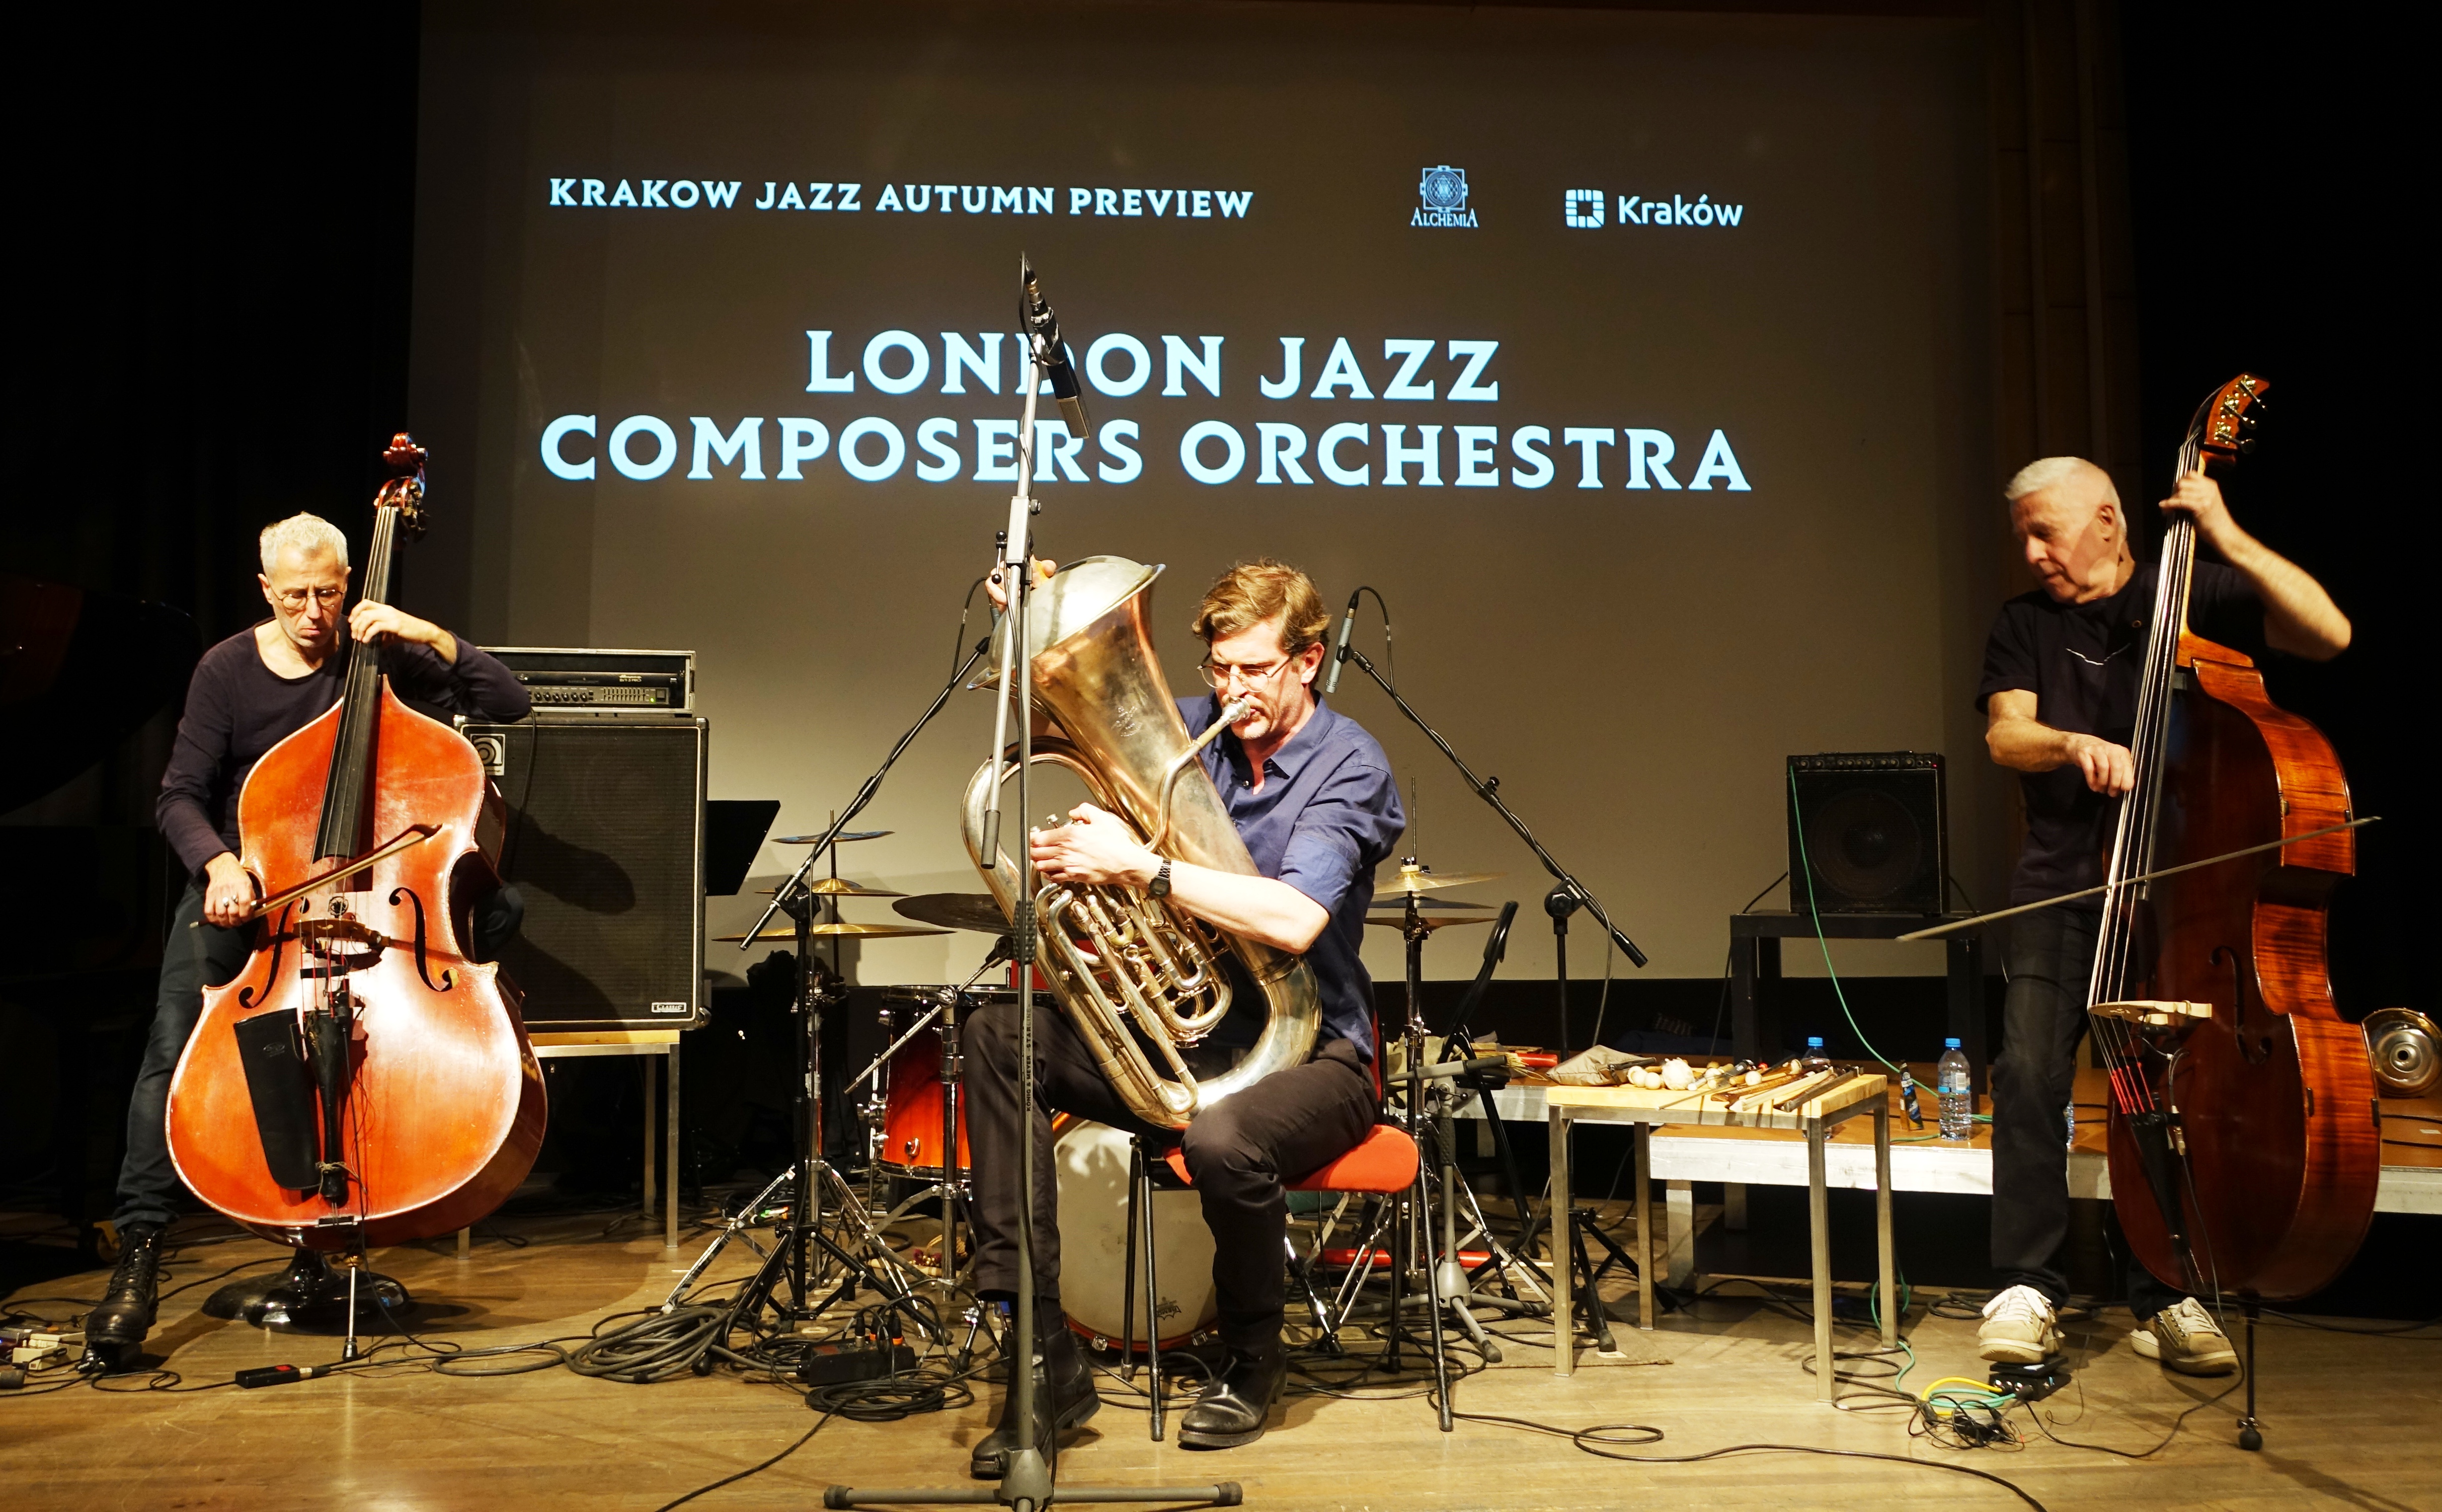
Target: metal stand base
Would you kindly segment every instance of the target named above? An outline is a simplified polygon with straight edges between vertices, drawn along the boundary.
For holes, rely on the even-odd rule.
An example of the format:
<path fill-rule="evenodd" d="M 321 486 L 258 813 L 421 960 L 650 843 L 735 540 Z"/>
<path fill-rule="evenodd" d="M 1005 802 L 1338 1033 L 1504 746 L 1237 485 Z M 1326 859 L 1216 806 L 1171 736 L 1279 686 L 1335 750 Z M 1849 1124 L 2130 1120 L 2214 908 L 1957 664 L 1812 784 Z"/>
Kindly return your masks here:
<path fill-rule="evenodd" d="M 242 1279 L 218 1287 L 200 1307 L 206 1315 L 267 1327 L 292 1328 L 307 1332 L 349 1332 L 351 1321 L 349 1277 L 319 1251 L 300 1250 L 286 1270 L 273 1278 Z M 358 1327 L 400 1315 L 413 1301 L 395 1280 L 366 1270 L 358 1274 L 353 1321 Z"/>

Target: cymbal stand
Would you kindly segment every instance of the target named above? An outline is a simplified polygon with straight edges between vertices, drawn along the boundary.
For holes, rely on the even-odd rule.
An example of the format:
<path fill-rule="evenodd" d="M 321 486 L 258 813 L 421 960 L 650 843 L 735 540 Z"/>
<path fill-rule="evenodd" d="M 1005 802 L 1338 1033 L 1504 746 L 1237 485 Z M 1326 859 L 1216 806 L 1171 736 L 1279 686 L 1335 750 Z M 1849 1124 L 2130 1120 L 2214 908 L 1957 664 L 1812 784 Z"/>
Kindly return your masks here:
<path fill-rule="evenodd" d="M 915 1304 L 912 1290 L 896 1274 L 900 1265 L 844 1180 L 821 1157 L 820 1015 L 823 1008 L 846 1000 L 816 990 L 810 930 L 821 898 L 807 885 L 808 873 L 835 847 L 838 838 L 877 795 L 890 770 L 989 650 L 989 639 L 981 639 L 827 829 L 738 945 L 743 953 L 778 913 L 788 913 L 795 926 L 799 1066 L 795 1093 L 797 1159 L 788 1175 L 791 1198 L 780 1239 L 742 1295 L 737 1310 L 740 1316 L 772 1304 L 792 1324 L 810 1321 L 863 1282 L 916 1321 L 920 1334 L 945 1339 L 947 1332 Z M 863 1229 L 850 1238 L 882 1263 L 870 1266 L 820 1230 L 825 1182 L 835 1189 L 842 1221 Z M 715 1252 L 741 1233 L 775 1190 L 771 1188 L 732 1221 L 690 1271 L 699 1275 Z M 812 1257 L 817 1252 L 845 1270 L 844 1284 L 819 1304 L 811 1301 L 811 1286 L 829 1272 L 817 1269 Z M 778 1303 L 773 1295 L 784 1280 L 792 1289 L 789 1303 Z"/>
<path fill-rule="evenodd" d="M 1472 792 L 1497 812 L 1558 884 L 1555 891 L 1563 893 L 1584 908 L 1603 929 L 1611 944 L 1617 947 L 1638 968 L 1649 964 L 1647 955 L 1613 922 L 1599 900 L 1544 847 L 1499 793 L 1499 777 L 1479 777 L 1444 737 L 1414 709 L 1363 652 L 1342 641 L 1335 654 L 1339 663 L 1354 663 L 1389 697 L 1401 715 L 1417 727 L 1456 770 Z M 1564 1241 L 1555 1238 L 1552 1260 L 1556 1266 L 1569 1264 Z M 1551 1217 L 1555 1236 L 1568 1232 L 1557 1214 Z M 1413 1013 L 1413 983 L 1415 969 L 1412 964 L 1411 1005 Z M 1530 1248 L 1531 1235 L 1522 1236 L 1521 1248 Z M 1547 912 L 1554 906 L 1547 899 Z"/>

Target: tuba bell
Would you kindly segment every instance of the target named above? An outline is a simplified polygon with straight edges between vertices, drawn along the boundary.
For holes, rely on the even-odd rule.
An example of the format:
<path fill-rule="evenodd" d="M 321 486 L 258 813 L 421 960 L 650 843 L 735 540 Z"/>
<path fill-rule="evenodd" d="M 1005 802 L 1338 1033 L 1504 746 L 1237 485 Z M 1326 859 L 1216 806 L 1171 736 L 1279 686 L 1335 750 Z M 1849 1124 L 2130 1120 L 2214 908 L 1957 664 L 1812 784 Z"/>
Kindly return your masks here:
<path fill-rule="evenodd" d="M 1048 884 L 1035 893 L 1040 965 L 1051 993 L 1081 1031 L 1121 1102 L 1149 1124 L 1181 1129 L 1203 1108 L 1309 1055 L 1320 1026 L 1319 994 L 1310 970 L 1300 956 L 1219 930 L 1172 903 L 1125 887 Z M 1163 678 L 1146 617 L 1151 586 L 1162 569 L 1110 556 L 1066 563 L 1034 592 L 1028 617 L 1033 696 L 1059 725 L 1060 737 L 1034 739 L 1032 758 L 1075 772 L 1097 805 L 1118 815 L 1161 856 L 1210 868 L 1255 876 L 1257 870 L 1197 754 L 1230 720 L 1192 738 Z M 1250 1053 L 1224 1075 L 1199 1080 L 1184 1057 L 1228 1015 L 1233 996 L 1224 955 L 1233 955 L 1267 1003 L 1267 1022 Z M 1020 868 L 1002 850 L 984 855 L 986 822 L 995 785 L 1015 776 L 1014 751 L 980 766 L 966 790 L 961 824 L 968 850 L 1005 917 L 1014 917 Z"/>

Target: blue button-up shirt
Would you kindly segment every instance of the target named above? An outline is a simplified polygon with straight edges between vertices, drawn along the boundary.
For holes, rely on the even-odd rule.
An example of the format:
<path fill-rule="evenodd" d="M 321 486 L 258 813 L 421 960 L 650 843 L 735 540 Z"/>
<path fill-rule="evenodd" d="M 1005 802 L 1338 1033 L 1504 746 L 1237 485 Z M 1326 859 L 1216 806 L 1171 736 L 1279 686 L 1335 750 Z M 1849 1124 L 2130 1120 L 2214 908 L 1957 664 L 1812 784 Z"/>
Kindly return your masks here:
<path fill-rule="evenodd" d="M 1263 787 L 1255 790 L 1245 748 L 1233 733 L 1225 733 L 1199 754 L 1260 874 L 1286 883 L 1325 909 L 1332 918 L 1303 956 L 1318 982 L 1322 1041 L 1344 1038 L 1370 1059 L 1374 1050 L 1372 982 L 1359 955 L 1365 918 L 1373 900 L 1375 868 L 1391 856 L 1406 823 L 1387 755 L 1365 729 L 1319 701 L 1308 721 L 1265 762 Z M 1219 714 L 1217 694 L 1179 701 L 1190 733 L 1203 733 Z"/>

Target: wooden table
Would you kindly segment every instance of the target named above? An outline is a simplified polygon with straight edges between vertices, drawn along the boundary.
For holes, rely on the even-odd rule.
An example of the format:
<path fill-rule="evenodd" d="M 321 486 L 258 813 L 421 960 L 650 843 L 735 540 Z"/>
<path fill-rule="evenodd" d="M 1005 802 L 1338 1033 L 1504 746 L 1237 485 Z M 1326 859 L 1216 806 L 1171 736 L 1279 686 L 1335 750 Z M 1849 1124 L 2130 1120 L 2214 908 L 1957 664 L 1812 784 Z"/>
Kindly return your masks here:
<path fill-rule="evenodd" d="M 1833 1362 L 1826 1145 L 1831 1130 L 1853 1118 L 1869 1114 L 1874 1120 L 1877 1242 L 1882 1345 L 1896 1348 L 1898 1317 L 1892 1236 L 1888 1084 L 1880 1074 L 1864 1074 L 1830 1088 L 1828 1093 L 1782 1112 L 1769 1105 L 1743 1113 L 1725 1106 L 1721 1097 L 1628 1087 L 1551 1085 L 1543 1090 L 1551 1150 L 1556 1374 L 1566 1376 L 1575 1373 L 1574 1272 L 1569 1253 L 1571 1197 L 1568 1132 L 1573 1121 L 1633 1124 L 1634 1185 L 1640 1330 L 1653 1328 L 1654 1275 L 1649 1192 L 1651 1130 L 1660 1125 L 1696 1124 L 1798 1131 L 1807 1139 L 1814 1336 L 1819 1400 L 1831 1404 L 1836 1395 Z"/>

